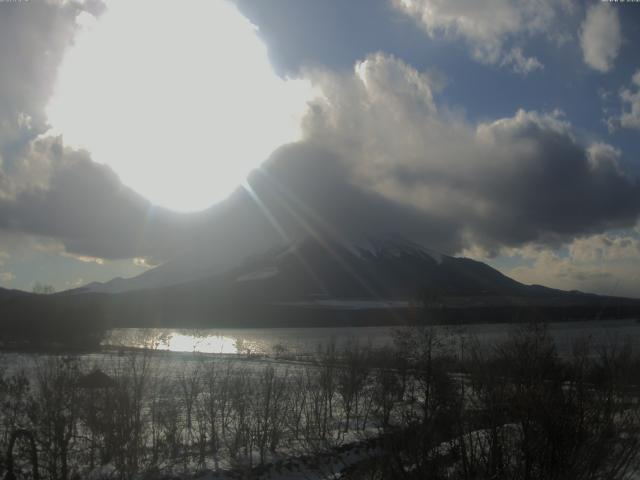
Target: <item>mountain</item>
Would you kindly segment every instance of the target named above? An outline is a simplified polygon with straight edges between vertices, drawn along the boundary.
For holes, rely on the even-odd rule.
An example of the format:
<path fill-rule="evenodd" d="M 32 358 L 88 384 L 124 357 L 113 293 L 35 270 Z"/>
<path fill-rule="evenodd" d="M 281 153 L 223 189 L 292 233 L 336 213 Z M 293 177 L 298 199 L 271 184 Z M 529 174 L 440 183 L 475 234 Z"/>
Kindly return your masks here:
<path fill-rule="evenodd" d="M 187 275 L 190 269 L 177 262 L 169 269 L 157 268 L 131 280 L 118 279 L 106 283 L 49 295 L 38 295 L 0 290 L 0 334 L 17 336 L 26 335 L 46 340 L 53 336 L 61 342 L 74 338 L 77 344 L 90 336 L 95 340 L 94 330 L 118 327 L 248 327 L 388 325 L 417 321 L 444 323 L 459 322 L 463 323 L 601 318 L 640 318 L 640 300 L 607 297 L 519 283 L 482 262 L 442 254 L 416 243 L 397 237 L 364 239 L 358 242 L 330 241 L 309 237 L 304 240 L 272 248 L 262 253 L 249 256 L 231 268 L 224 269 L 203 260 L 200 268 Z M 115 293 L 105 293 L 106 288 L 118 290 L 131 286 L 137 287 Z M 184 272 L 180 279 L 165 273 Z M 142 289 L 155 283 L 166 285 Z M 104 291 L 87 291 L 99 287 Z"/>
<path fill-rule="evenodd" d="M 167 326 L 301 326 L 387 324 L 421 311 L 429 311 L 429 318 L 439 322 L 460 321 L 509 321 L 535 317 L 557 319 L 636 315 L 640 301 L 600 296 L 519 283 L 482 262 L 442 254 L 416 243 L 397 237 L 366 239 L 356 242 L 330 241 L 309 237 L 304 240 L 273 248 L 258 255 L 249 256 L 233 268 L 206 276 L 202 268 L 193 279 L 158 288 L 137 289 L 101 296 L 102 313 L 110 324 L 124 326 L 162 325 Z M 79 296 L 87 295 L 76 291 L 67 293 Z"/>
<path fill-rule="evenodd" d="M 184 256 L 129 279 L 117 278 L 105 283 L 94 282 L 83 287 L 67 291 L 67 293 L 121 293 L 139 290 L 146 290 L 202 281 L 221 276 L 235 275 L 238 283 L 261 282 L 261 289 L 266 285 L 278 290 L 277 297 L 305 298 L 311 295 L 368 298 L 412 298 L 423 289 L 438 289 L 449 295 L 476 295 L 480 294 L 513 295 L 531 295 L 537 289 L 520 284 L 483 263 L 468 259 L 449 256 L 402 238 L 390 236 L 385 238 L 371 238 L 356 242 L 327 241 L 310 238 L 287 245 L 272 248 L 265 252 L 248 256 L 235 264 L 218 262 L 213 264 L 205 257 L 194 255 L 190 257 Z"/>
<path fill-rule="evenodd" d="M 248 256 L 232 268 L 225 270 L 213 267 L 203 258 L 198 268 L 176 261 L 149 271 L 131 279 L 118 278 L 105 283 L 94 283 L 61 294 L 107 293 L 114 294 L 119 298 L 133 298 L 152 295 L 155 291 L 167 296 L 179 295 L 189 296 L 187 292 L 200 292 L 212 297 L 222 293 L 229 298 L 242 298 L 244 302 L 267 304 L 323 306 L 336 301 L 375 305 L 381 302 L 434 302 L 459 303 L 465 298 L 467 306 L 472 298 L 476 304 L 534 303 L 539 304 L 581 304 L 609 298 L 575 291 L 569 292 L 537 285 L 525 285 L 510 278 L 484 263 L 467 258 L 449 256 L 400 237 L 389 236 L 384 238 L 369 238 L 358 242 L 332 241 L 310 237 L 289 245 L 274 247 L 260 254 Z"/>
<path fill-rule="evenodd" d="M 290 301 L 310 299 L 358 299 L 363 300 L 394 299 L 415 300 L 426 294 L 433 296 L 529 296 L 551 294 L 556 291 L 549 289 L 541 290 L 526 286 L 509 278 L 485 264 L 473 260 L 445 255 L 398 237 L 390 237 L 382 239 L 369 239 L 358 243 L 330 242 L 308 238 L 303 241 L 253 258 L 235 271 L 235 289 L 241 290 L 249 297 L 261 296 L 265 301 Z"/>

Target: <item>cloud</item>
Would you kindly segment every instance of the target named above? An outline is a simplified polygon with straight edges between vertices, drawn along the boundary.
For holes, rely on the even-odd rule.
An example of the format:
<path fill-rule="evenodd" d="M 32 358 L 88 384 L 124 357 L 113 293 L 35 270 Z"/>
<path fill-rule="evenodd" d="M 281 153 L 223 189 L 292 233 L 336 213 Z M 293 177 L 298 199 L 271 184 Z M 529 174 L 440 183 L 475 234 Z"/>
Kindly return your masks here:
<path fill-rule="evenodd" d="M 520 48 L 513 47 L 509 53 L 504 56 L 501 65 L 510 65 L 514 72 L 519 74 L 526 75 L 536 70 L 544 68 L 543 64 L 535 57 L 525 57 Z"/>
<path fill-rule="evenodd" d="M 565 253 L 547 248 L 530 248 L 516 249 L 506 252 L 508 256 L 529 259 L 531 264 L 517 266 L 502 271 L 520 281 L 529 284 L 540 284 L 565 289 L 578 289 L 589 292 L 613 295 L 640 297 L 640 237 L 635 233 L 605 233 L 577 238 L 568 244 Z"/>
<path fill-rule="evenodd" d="M 273 221 L 263 233 L 268 235 L 268 230 L 278 230 L 284 240 L 293 240 L 311 235 L 350 241 L 356 241 L 368 238 L 398 234 L 426 242 L 443 251 L 451 251 L 457 247 L 451 244 L 458 236 L 459 225 L 455 221 L 391 199 L 376 191 L 360 187 L 354 183 L 354 173 L 348 160 L 335 150 L 327 148 L 323 144 L 310 140 L 282 147 L 257 171 L 249 179 L 253 200 Z M 264 213 L 247 211 L 253 218 L 249 222 L 256 225 L 260 217 L 266 218 Z"/>
<path fill-rule="evenodd" d="M 621 128 L 636 129 L 640 129 L 640 69 L 633 74 L 630 87 L 622 88 L 619 92 L 619 96 L 622 106 L 620 114 L 610 115 L 603 120 L 611 133 Z M 603 110 L 605 114 L 610 113 L 611 109 L 607 108 Z"/>
<path fill-rule="evenodd" d="M 48 129 L 45 106 L 51 94 L 59 65 L 68 46 L 72 44 L 80 19 L 100 12 L 100 1 L 83 2 L 0 2 L 0 55 L 3 60 L 3 68 L 0 72 L 0 97 L 2 104 L 0 111 L 0 228 L 7 232 L 19 232 L 59 239 L 72 251 L 80 254 L 118 256 L 124 253 L 118 245 L 117 235 L 128 221 L 131 225 L 144 219 L 148 204 L 121 186 L 116 176 L 106 168 L 93 163 L 86 152 L 75 152 L 65 148 L 61 139 L 46 138 L 44 134 Z M 101 228 L 103 247 L 98 247 L 94 242 L 98 233 L 97 223 L 105 221 Z M 108 205 L 123 208 L 121 212 L 107 213 Z"/>
<path fill-rule="evenodd" d="M 11 283 L 11 281 L 15 279 L 15 275 L 11 272 L 0 272 L 0 284 L 2 284 L 6 286 Z"/>
<path fill-rule="evenodd" d="M 561 114 L 519 110 L 512 116 L 473 125 L 436 100 L 431 74 L 421 72 L 390 55 L 372 54 L 354 66 L 353 73 L 337 74 L 317 70 L 308 73 L 323 95 L 312 104 L 303 124 L 304 140 L 278 149 L 265 164 L 248 178 L 249 190 L 241 188 L 226 201 L 198 214 L 182 215 L 157 208 L 124 186 L 110 168 L 92 162 L 88 153 L 65 148 L 60 139 L 42 138 L 32 143 L 0 199 L 0 228 L 59 239 L 68 251 L 77 256 L 112 259 L 140 257 L 156 263 L 178 256 L 193 256 L 192 265 L 202 264 L 202 256 L 230 263 L 267 246 L 317 232 L 348 238 L 393 234 L 403 235 L 449 253 L 477 246 L 493 253 L 506 246 L 518 247 L 529 243 L 558 244 L 586 234 L 634 224 L 640 210 L 640 187 L 623 173 L 618 164 L 619 151 L 607 144 L 584 144 Z"/>
<path fill-rule="evenodd" d="M 264 165 L 249 176 L 248 189 L 239 188 L 228 200 L 197 214 L 179 214 L 158 208 L 122 184 L 110 167 L 93 162 L 88 152 L 67 148 L 61 139 L 41 136 L 25 143 L 7 171 L 0 175 L 0 230 L 56 239 L 74 256 L 101 259 L 141 258 L 152 265 L 176 258 L 195 269 L 212 262 L 223 269 L 273 244 L 319 233 L 350 239 L 397 233 L 451 254 L 473 246 L 493 252 L 507 246 L 517 247 L 531 243 L 556 244 L 581 235 L 634 224 L 640 208 L 638 185 L 626 177 L 617 164 L 619 152 L 605 144 L 585 145 L 561 114 L 519 110 L 512 116 L 473 125 L 438 100 L 437 93 L 442 85 L 431 72 L 421 72 L 392 56 L 378 52 L 357 63 L 352 72 L 334 73 L 321 70 L 305 72 L 323 94 L 313 102 L 303 124 L 303 141 L 278 148 Z"/>
<path fill-rule="evenodd" d="M 94 263 L 98 265 L 104 265 L 106 261 L 102 258 L 83 255 L 76 255 L 70 254 L 66 252 L 62 252 L 62 255 L 65 256 L 72 258 L 80 262 L 85 263 Z"/>
<path fill-rule="evenodd" d="M 315 104 L 306 122 L 306 138 L 338 153 L 354 187 L 380 195 L 456 225 L 450 245 L 458 247 L 476 244 L 492 250 L 504 246 L 540 242 L 551 244 L 577 235 L 634 224 L 640 210 L 640 187 L 620 170 L 615 149 L 601 144 L 587 145 L 580 140 L 570 124 L 559 112 L 545 113 L 520 110 L 513 116 L 474 125 L 467 122 L 436 101 L 427 77 L 396 58 L 375 53 L 356 65 L 353 76 L 319 75 L 316 80 L 326 97 Z"/>
<path fill-rule="evenodd" d="M 580 33 L 580 42 L 585 63 L 593 69 L 605 73 L 611 70 L 617 57 L 622 41 L 621 29 L 619 20 L 618 11 L 605 3 L 597 3 L 588 8 L 584 23 L 582 25 Z"/>
<path fill-rule="evenodd" d="M 80 29 L 60 66 L 55 94 L 46 108 L 53 132 L 64 134 L 65 145 L 88 149 L 94 161 L 111 166 L 126 184 L 155 204 L 182 211 L 201 210 L 227 196 L 252 168 L 261 162 L 279 145 L 297 139 L 299 132 L 299 119 L 304 113 L 307 99 L 312 94 L 308 82 L 302 79 L 282 78 L 274 73 L 269 63 L 266 48 L 256 35 L 256 28 L 228 1 L 193 0 L 187 9 L 170 0 L 138 0 L 134 2 L 113 2 L 93 28 Z M 167 35 L 168 24 L 176 26 L 175 34 Z M 145 34 L 140 34 L 141 25 L 146 23 Z M 153 21 L 145 22 L 152 11 Z"/>
<path fill-rule="evenodd" d="M 633 87 L 635 91 L 630 88 L 624 89 L 620 92 L 620 97 L 623 103 L 623 111 L 619 119 L 620 126 L 633 129 L 640 129 L 640 69 L 635 72 L 632 78 Z"/>
<path fill-rule="evenodd" d="M 515 39 L 542 35 L 552 40 L 566 40 L 566 35 L 559 33 L 556 21 L 558 14 L 573 9 L 569 2 L 554 2 L 546 0 L 526 1 L 489 0 L 481 3 L 470 0 L 454 2 L 443 0 L 394 0 L 394 6 L 417 20 L 430 37 L 442 36 L 463 39 L 467 44 L 474 59 L 482 63 L 512 66 L 515 73 L 526 74 L 543 66 L 535 57 L 525 57 L 520 47 L 508 48 L 507 45 Z"/>
<path fill-rule="evenodd" d="M 76 2 L 0 2 L 0 57 L 4 63 L 0 73 L 0 97 L 2 104 L 0 111 L 0 168 L 6 173 L 11 171 L 13 160 L 21 155 L 23 147 L 47 128 L 44 107 L 51 93 L 58 66 L 67 47 L 72 41 L 77 27 L 76 18 L 84 7 Z"/>
<path fill-rule="evenodd" d="M 579 238 L 573 241 L 569 246 L 569 252 L 571 257 L 576 260 L 582 262 L 594 262 L 602 260 L 627 260 L 640 258 L 640 238 L 632 235 L 614 235 L 610 233 L 604 233 L 587 237 Z"/>
<path fill-rule="evenodd" d="M 438 71 L 420 71 L 388 54 L 371 54 L 356 64 L 351 72 L 335 73 L 319 70 L 304 72 L 322 92 L 303 121 L 304 140 L 280 147 L 248 180 L 249 189 L 240 188 L 227 200 L 199 214 L 177 214 L 157 207 L 125 186 L 111 169 L 93 161 L 89 152 L 68 148 L 62 138 L 47 137 L 44 111 L 64 49 L 71 43 L 84 7 L 74 2 L 23 2 L 19 4 L 0 3 L 0 52 L 4 65 L 0 77 L 0 235 L 53 245 L 80 260 L 133 259 L 136 265 L 179 264 L 189 268 L 229 267 L 273 244 L 319 233 L 348 239 L 391 234 L 402 235 L 451 254 L 467 249 L 493 254 L 509 248 L 522 251 L 534 248 L 544 252 L 531 268 L 511 272 L 520 280 L 535 279 L 564 287 L 607 288 L 614 275 L 636 286 L 638 266 L 632 258 L 639 245 L 636 236 L 612 236 L 607 230 L 635 225 L 640 209 L 639 184 L 626 176 L 619 165 L 620 152 L 608 144 L 584 142 L 560 112 L 515 111 L 514 115 L 473 124 L 437 98 L 445 83 Z M 563 5 L 548 1 L 510 2 L 492 0 L 481 9 L 474 3 L 409 0 L 396 4 L 420 20 L 429 34 L 464 38 L 476 60 L 513 69 L 517 73 L 528 74 L 544 67 L 535 57 L 528 57 L 519 45 L 529 36 L 555 36 L 553 17 Z M 640 72 L 635 73 L 633 86 L 620 92 L 625 108 L 618 121 L 625 128 L 640 128 Z M 1 271 L 0 282 L 13 282 L 14 272 Z M 569 257 L 563 257 L 553 249 L 568 244 Z M 582 36 L 591 38 L 586 24 Z"/>
<path fill-rule="evenodd" d="M 225 201 L 213 211 L 187 215 L 179 215 L 157 207 L 125 186 L 111 169 L 93 161 L 89 152 L 68 148 L 62 138 L 47 136 L 48 127 L 45 111 L 62 57 L 82 24 L 86 23 L 88 16 L 100 14 L 100 3 L 96 1 L 83 2 L 0 2 L 0 54 L 3 60 L 3 67 L 0 72 L 0 204 L 0 234 L 4 238 L 28 240 L 35 248 L 42 243 L 56 247 L 49 253 L 60 254 L 59 245 L 76 258 L 113 259 L 142 258 L 151 263 L 157 263 L 179 255 L 199 244 L 230 244 L 230 233 L 220 229 L 218 218 L 231 215 Z M 243 235 L 247 232 L 240 227 L 233 232 Z M 252 241 L 237 240 L 236 244 L 241 246 Z M 244 208 L 241 204 L 237 209 L 241 215 Z"/>
<path fill-rule="evenodd" d="M 170 224 L 180 225 L 176 215 L 160 209 L 154 209 L 149 202 L 122 185 L 115 173 L 105 166 L 92 162 L 87 152 L 72 150 L 64 147 L 60 139 L 48 137 L 31 142 L 29 149 L 15 166 L 15 174 L 9 178 L 8 186 L 0 190 L 0 228 L 11 231 L 19 231 L 34 235 L 56 238 L 62 241 L 69 251 L 82 256 L 105 258 L 119 258 L 137 256 L 136 251 L 145 250 L 147 255 L 166 257 L 168 251 L 153 241 L 154 230 L 163 224 L 164 243 L 171 244 Z"/>

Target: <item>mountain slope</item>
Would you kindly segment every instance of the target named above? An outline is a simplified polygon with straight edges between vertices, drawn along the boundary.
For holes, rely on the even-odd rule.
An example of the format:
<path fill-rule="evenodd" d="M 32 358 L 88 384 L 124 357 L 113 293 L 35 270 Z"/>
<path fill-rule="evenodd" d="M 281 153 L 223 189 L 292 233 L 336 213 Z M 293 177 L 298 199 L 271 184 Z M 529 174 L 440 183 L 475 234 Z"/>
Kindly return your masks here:
<path fill-rule="evenodd" d="M 298 300 L 306 298 L 416 299 L 425 295 L 438 296 L 505 296 L 538 297 L 558 295 L 560 291 L 523 285 L 483 263 L 465 258 L 458 258 L 444 255 L 403 239 L 390 237 L 385 239 L 368 240 L 357 244 L 319 241 L 309 239 L 255 258 L 236 270 L 235 288 L 244 291 L 250 296 L 260 296 L 267 300 Z"/>
<path fill-rule="evenodd" d="M 432 289 L 448 295 L 478 295 L 482 294 L 513 295 L 533 294 L 533 290 L 507 277 L 485 264 L 469 259 L 451 257 L 398 237 L 365 239 L 359 243 L 316 240 L 309 238 L 284 247 L 277 247 L 259 255 L 253 255 L 241 261 L 212 264 L 205 258 L 193 263 L 190 257 L 182 257 L 130 279 L 117 278 L 105 283 L 93 283 L 66 293 L 118 293 L 167 287 L 200 281 L 206 282 L 209 278 L 236 273 L 238 283 L 262 281 L 261 289 L 267 282 L 278 298 L 297 298 L 301 296 L 318 295 L 343 297 L 402 298 L 415 297 L 421 290 Z"/>
<path fill-rule="evenodd" d="M 157 289 L 139 290 L 104 296 L 103 310 L 109 324 L 121 326 L 206 326 L 227 327 L 320 326 L 397 324 L 417 315 L 438 322 L 474 322 L 523 321 L 534 318 L 553 320 L 576 318 L 630 317 L 640 315 L 640 301 L 569 292 L 538 286 L 523 285 L 481 262 L 443 255 L 411 242 L 397 238 L 375 239 L 355 243 L 307 239 L 288 246 L 279 247 L 249 258 L 236 267 L 223 273 Z"/>

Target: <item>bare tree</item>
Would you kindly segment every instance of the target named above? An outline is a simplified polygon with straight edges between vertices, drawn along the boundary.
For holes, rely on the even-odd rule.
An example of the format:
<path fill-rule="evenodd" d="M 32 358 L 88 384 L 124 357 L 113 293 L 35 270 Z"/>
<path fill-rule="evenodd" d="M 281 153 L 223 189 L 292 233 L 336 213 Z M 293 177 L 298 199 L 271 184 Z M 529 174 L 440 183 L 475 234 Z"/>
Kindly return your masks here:
<path fill-rule="evenodd" d="M 35 427 L 35 436 L 44 455 L 45 461 L 43 465 L 49 478 L 54 479 L 66 480 L 70 478 L 71 468 L 69 460 L 77 432 L 79 416 L 79 390 L 77 386 L 77 380 L 79 376 L 79 366 L 77 358 L 65 357 L 51 357 L 43 362 L 39 362 L 36 369 L 35 387 L 29 408 L 30 423 Z"/>

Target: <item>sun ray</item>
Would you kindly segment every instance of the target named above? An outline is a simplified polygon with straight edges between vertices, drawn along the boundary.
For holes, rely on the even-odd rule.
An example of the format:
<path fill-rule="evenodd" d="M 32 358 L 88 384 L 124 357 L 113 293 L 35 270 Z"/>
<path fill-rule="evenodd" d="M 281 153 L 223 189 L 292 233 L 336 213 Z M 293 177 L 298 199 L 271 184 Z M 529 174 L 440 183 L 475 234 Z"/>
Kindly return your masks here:
<path fill-rule="evenodd" d="M 287 246 L 291 245 L 292 241 L 280 224 L 257 194 L 247 180 L 242 185 L 243 187 L 258 206 L 261 211 L 279 234 Z M 294 251 L 294 255 L 298 259 L 305 270 L 312 278 L 322 293 L 329 294 L 328 289 L 322 280 L 313 270 L 306 260 L 296 251 Z"/>
<path fill-rule="evenodd" d="M 311 222 L 306 220 L 303 215 L 296 210 L 296 207 L 304 210 L 318 224 L 322 226 L 332 238 L 344 242 L 348 241 L 330 223 L 319 215 L 304 202 L 298 198 L 283 185 L 267 173 L 262 167 L 256 170 L 269 184 L 270 188 L 280 195 L 273 195 L 279 203 L 286 209 L 291 216 L 307 233 L 310 237 L 315 239 L 321 247 L 327 251 L 345 271 L 349 275 L 358 283 L 374 298 L 380 301 L 386 300 L 369 283 L 369 282 L 357 273 L 332 246 L 332 242 L 328 241 L 325 237 Z M 386 309 L 395 322 L 400 323 L 404 321 L 393 309 Z M 310 267 L 306 261 L 298 254 L 309 272 L 311 271 Z M 267 206 L 260 202 L 265 210 Z"/>

